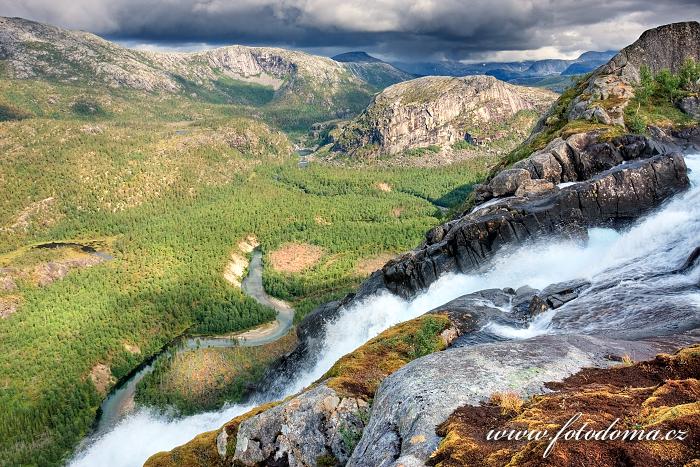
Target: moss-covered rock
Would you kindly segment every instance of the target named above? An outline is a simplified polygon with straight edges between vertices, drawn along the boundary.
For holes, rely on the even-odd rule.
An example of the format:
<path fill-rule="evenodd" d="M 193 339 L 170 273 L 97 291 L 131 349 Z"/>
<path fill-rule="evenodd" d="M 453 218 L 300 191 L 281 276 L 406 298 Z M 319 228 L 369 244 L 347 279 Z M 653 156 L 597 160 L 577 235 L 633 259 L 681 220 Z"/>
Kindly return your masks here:
<path fill-rule="evenodd" d="M 505 412 L 496 404 L 469 405 L 459 408 L 436 430 L 444 438 L 436 452 L 431 456 L 429 464 L 442 467 L 470 465 L 498 466 L 511 465 L 574 466 L 586 458 L 586 465 L 595 466 L 617 465 L 623 458 L 626 465 L 687 465 L 700 455 L 700 405 L 697 401 L 700 397 L 700 346 L 690 346 L 673 355 L 659 355 L 654 360 L 606 369 L 585 369 L 561 382 L 548 385 L 556 392 L 533 397 L 517 412 Z M 579 411 L 582 415 L 572 428 L 576 430 L 585 422 L 590 430 L 604 430 L 616 421 L 614 429 L 623 432 L 659 430 L 663 435 L 671 429 L 688 433 L 685 439 L 646 441 L 624 441 L 620 439 L 607 441 L 585 440 L 557 442 L 547 457 L 542 457 L 550 441 L 549 437 L 538 440 L 517 439 L 485 440 L 489 430 L 546 430 L 554 434 Z"/>

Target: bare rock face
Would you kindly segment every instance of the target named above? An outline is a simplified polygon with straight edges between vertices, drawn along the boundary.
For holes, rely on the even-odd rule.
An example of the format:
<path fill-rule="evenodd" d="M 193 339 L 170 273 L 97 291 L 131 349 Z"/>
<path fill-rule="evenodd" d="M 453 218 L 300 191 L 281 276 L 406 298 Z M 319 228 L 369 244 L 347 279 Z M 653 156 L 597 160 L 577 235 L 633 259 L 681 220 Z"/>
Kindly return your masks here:
<path fill-rule="evenodd" d="M 503 122 L 523 110 L 544 111 L 555 99 L 557 95 L 549 91 L 508 84 L 489 76 L 468 76 L 459 78 L 451 77 L 423 77 L 391 86 L 379 94 L 364 113 L 344 128 L 335 141 L 334 150 L 350 152 L 364 145 L 373 144 L 378 145 L 381 153 L 394 154 L 407 149 L 432 145 L 451 145 L 466 138 L 473 129 L 496 122 Z"/>
<path fill-rule="evenodd" d="M 652 72 L 658 72 L 663 69 L 667 69 L 673 72 L 678 72 L 684 61 L 689 57 L 700 61 L 700 24 L 696 21 L 691 21 L 664 25 L 644 32 L 637 41 L 623 49 L 605 65 L 598 70 L 597 75 L 613 74 L 618 76 L 629 83 L 639 83 L 639 71 L 642 65 L 648 66 Z"/>
<path fill-rule="evenodd" d="M 679 104 L 679 108 L 684 112 L 692 117 L 696 119 L 700 119 L 700 98 L 693 96 L 682 98 Z"/>
<path fill-rule="evenodd" d="M 271 465 L 308 466 L 317 465 L 318 459 L 327 456 L 343 463 L 347 461 L 354 446 L 349 444 L 352 437 L 359 436 L 368 417 L 369 409 L 368 403 L 359 398 L 343 397 L 334 390 L 322 384 L 282 404 L 261 413 L 241 423 L 238 429 L 235 453 L 232 459 L 236 465 Z"/>

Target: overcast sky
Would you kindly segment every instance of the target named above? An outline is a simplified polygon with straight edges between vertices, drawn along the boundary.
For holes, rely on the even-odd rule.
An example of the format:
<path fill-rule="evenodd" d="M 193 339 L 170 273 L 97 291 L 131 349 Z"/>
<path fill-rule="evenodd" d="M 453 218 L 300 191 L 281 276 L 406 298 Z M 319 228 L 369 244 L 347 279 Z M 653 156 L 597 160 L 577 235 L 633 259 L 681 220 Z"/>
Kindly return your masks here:
<path fill-rule="evenodd" d="M 0 0 L 0 16 L 17 16 L 70 28 L 86 30 L 133 47 L 176 50 L 192 50 L 227 44 L 272 45 L 301 49 L 326 55 L 353 50 L 364 50 L 386 59 L 420 61 L 451 59 L 468 61 L 555 58 L 571 58 L 583 51 L 619 49 L 635 40 L 645 29 L 670 22 L 700 19 L 700 0 L 404 0 L 232 0 Z"/>

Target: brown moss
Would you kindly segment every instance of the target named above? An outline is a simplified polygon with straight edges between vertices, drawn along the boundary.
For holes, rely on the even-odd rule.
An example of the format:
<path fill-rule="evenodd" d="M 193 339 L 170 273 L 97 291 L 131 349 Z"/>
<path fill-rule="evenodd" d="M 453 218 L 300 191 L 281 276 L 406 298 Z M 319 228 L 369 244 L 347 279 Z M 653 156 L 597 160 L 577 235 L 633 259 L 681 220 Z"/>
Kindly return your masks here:
<path fill-rule="evenodd" d="M 507 391 L 505 392 L 497 392 L 491 395 L 490 399 L 490 403 L 499 407 L 500 407 L 502 414 L 506 415 L 511 413 L 514 414 L 520 413 L 524 402 L 518 393 L 511 391 Z"/>
<path fill-rule="evenodd" d="M 412 360 L 419 357 L 445 348 L 445 344 L 439 335 L 452 324 L 447 316 L 442 314 L 423 315 L 413 320 L 399 324 L 385 331 L 355 351 L 341 358 L 324 376 L 327 385 L 343 395 L 349 397 L 372 398 L 381 382 L 385 378 Z"/>
<path fill-rule="evenodd" d="M 683 349 L 674 355 L 659 355 L 654 360 L 608 369 L 585 369 L 559 383 L 548 384 L 557 392 L 535 397 L 525 403 L 520 413 L 505 412 L 495 403 L 458 408 L 437 430 L 437 434 L 444 437 L 438 449 L 430 458 L 429 465 L 446 466 L 480 465 L 487 466 L 600 466 L 623 465 L 664 466 L 691 465 L 700 455 L 700 382 L 700 345 Z M 603 430 L 619 419 L 614 429 L 623 430 L 659 430 L 662 435 L 671 430 L 686 431 L 689 435 L 683 440 L 634 441 L 558 441 L 546 459 L 542 456 L 550 441 L 548 437 L 538 440 L 485 440 L 489 430 L 546 430 L 554 434 L 575 414 L 580 412 L 583 416 L 570 428 L 577 429 L 587 422 L 586 429 Z"/>

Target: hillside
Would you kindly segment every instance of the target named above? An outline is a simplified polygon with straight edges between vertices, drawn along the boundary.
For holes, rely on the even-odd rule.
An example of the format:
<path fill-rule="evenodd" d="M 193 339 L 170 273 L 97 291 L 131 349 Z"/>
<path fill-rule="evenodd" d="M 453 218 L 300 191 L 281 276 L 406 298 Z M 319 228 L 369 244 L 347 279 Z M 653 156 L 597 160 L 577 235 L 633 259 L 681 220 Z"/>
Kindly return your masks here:
<path fill-rule="evenodd" d="M 369 55 L 364 52 L 349 52 L 337 55 L 331 58 L 343 64 L 354 74 L 359 78 L 364 81 L 379 89 L 383 89 L 393 84 L 412 79 L 416 76 L 399 69 L 390 64 Z"/>
<path fill-rule="evenodd" d="M 373 83 L 366 82 L 353 71 L 353 66 L 340 63 L 328 58 L 276 48 L 233 46 L 192 53 L 163 53 L 127 49 L 89 33 L 67 30 L 18 18 L 0 18 L 0 73 L 16 79 L 45 79 L 82 86 L 105 85 L 115 89 L 126 89 L 154 93 L 173 93 L 211 102 L 259 106 L 265 106 L 268 121 L 286 129 L 307 129 L 312 122 L 353 115 L 366 105 L 382 77 L 378 70 Z"/>
<path fill-rule="evenodd" d="M 457 144 L 457 149 L 484 143 L 493 143 L 515 134 L 528 131 L 529 127 L 514 128 L 510 124 L 517 115 L 525 112 L 542 113 L 555 99 L 557 94 L 544 90 L 512 85 L 487 76 L 472 76 L 462 78 L 440 77 L 424 77 L 391 86 L 376 96 L 368 108 L 358 117 L 340 129 L 334 137 L 333 151 L 353 155 L 375 153 L 394 155 L 404 151 L 435 146 L 450 150 Z"/>

